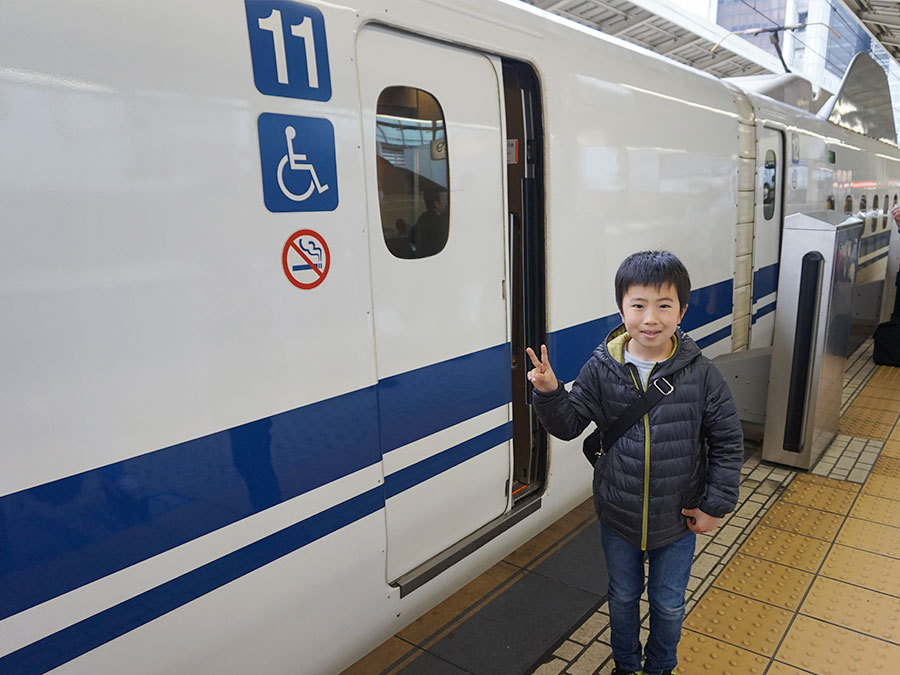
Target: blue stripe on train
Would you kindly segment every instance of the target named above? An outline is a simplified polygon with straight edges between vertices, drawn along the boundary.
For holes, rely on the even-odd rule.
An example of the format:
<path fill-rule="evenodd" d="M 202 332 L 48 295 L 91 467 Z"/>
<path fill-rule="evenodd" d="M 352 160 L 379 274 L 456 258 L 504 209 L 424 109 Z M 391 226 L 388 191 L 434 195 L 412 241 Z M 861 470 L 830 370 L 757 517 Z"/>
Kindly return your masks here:
<path fill-rule="evenodd" d="M 890 244 L 891 230 L 862 237 L 861 236 L 859 248 L 859 259 L 883 248 L 887 248 Z M 886 250 L 884 253 L 859 265 L 860 268 L 865 267 L 888 255 Z"/>
<path fill-rule="evenodd" d="M 343 527 L 380 510 L 384 502 L 382 489 L 376 488 L 328 509 L 125 601 L 0 658 L 0 672 L 21 675 L 44 673 L 247 574 Z"/>
<path fill-rule="evenodd" d="M 752 321 L 754 324 L 761 318 L 769 313 L 773 312 L 776 307 L 777 302 L 772 302 L 760 308 L 753 314 Z"/>
<path fill-rule="evenodd" d="M 501 345 L 389 378 L 374 386 L 3 497 L 0 501 L 0 620 L 12 615 L 380 461 L 382 454 L 511 401 L 508 343 Z M 379 449 L 378 406 L 383 417 Z"/>
<path fill-rule="evenodd" d="M 385 497 L 390 498 L 400 493 L 448 470 L 509 440 L 512 436 L 512 422 L 507 422 L 486 432 L 389 475 L 385 479 Z"/>
<path fill-rule="evenodd" d="M 762 298 L 777 291 L 778 281 L 779 263 L 775 263 L 756 270 L 753 274 L 753 285 L 752 302 L 755 304 Z"/>
<path fill-rule="evenodd" d="M 861 269 L 866 267 L 888 256 L 889 252 L 885 251 L 858 265 L 858 268 Z"/>
<path fill-rule="evenodd" d="M 0 499 L 0 560 L 0 619 L 5 618 L 361 469 L 379 462 L 376 388 L 370 387 L 267 418 L 12 494 Z"/>
<path fill-rule="evenodd" d="M 510 347 L 507 343 L 378 381 L 378 390 L 381 424 L 382 450 L 386 453 L 505 404 L 511 399 Z M 477 382 L 478 386 L 473 388 L 472 382 Z"/>

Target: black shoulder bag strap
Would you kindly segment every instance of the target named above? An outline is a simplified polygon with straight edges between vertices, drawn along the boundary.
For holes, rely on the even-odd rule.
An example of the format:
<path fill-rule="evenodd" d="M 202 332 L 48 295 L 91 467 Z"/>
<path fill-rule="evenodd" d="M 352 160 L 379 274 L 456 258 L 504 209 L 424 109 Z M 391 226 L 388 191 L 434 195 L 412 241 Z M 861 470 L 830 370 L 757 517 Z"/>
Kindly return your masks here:
<path fill-rule="evenodd" d="M 653 381 L 640 398 L 634 402 L 605 430 L 595 429 L 585 440 L 583 444 L 583 452 L 590 463 L 593 465 L 601 455 L 605 454 L 620 437 L 663 398 L 674 392 L 674 386 L 663 376 Z"/>

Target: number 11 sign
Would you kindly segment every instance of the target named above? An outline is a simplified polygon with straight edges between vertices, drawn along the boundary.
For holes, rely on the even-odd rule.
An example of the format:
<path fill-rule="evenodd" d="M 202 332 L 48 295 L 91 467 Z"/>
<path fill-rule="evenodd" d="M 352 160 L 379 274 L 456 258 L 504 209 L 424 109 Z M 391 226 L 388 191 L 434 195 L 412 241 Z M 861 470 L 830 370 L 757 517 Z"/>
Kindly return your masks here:
<path fill-rule="evenodd" d="M 324 18 L 320 10 L 312 6 L 281 0 L 245 0 L 254 78 L 257 89 L 264 94 L 321 101 L 329 100 L 331 96 L 331 87 Z"/>

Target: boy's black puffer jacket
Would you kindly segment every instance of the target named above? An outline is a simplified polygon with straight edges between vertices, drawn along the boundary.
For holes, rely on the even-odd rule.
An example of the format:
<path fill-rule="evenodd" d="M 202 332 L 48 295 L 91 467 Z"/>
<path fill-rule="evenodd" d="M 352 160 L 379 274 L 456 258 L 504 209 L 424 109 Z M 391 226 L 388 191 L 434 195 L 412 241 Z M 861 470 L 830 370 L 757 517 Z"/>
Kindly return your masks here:
<path fill-rule="evenodd" d="M 596 464 L 594 476 L 594 503 L 603 526 L 638 547 L 646 550 L 661 547 L 683 536 L 688 531 L 681 509 L 697 507 L 710 516 L 722 517 L 736 507 L 743 456 L 743 436 L 733 399 L 722 376 L 691 339 L 678 329 L 673 339 L 676 343 L 673 354 L 654 368 L 649 381 L 664 376 L 675 388 L 649 411 L 649 444 L 645 443 L 646 417 L 631 427 Z M 568 394 L 562 385 L 550 395 L 534 391 L 534 408 L 550 434 L 567 441 L 578 436 L 592 420 L 604 430 L 639 396 L 636 382 L 640 382 L 635 366 L 624 362 L 624 347 L 628 337 L 621 325 L 596 349 L 579 374 Z"/>

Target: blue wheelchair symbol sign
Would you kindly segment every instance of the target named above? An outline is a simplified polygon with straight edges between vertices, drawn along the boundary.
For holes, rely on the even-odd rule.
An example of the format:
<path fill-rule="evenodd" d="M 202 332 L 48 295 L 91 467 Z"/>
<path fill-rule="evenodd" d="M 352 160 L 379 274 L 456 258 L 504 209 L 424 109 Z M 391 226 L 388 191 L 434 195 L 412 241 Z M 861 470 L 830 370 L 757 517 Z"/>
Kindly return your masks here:
<path fill-rule="evenodd" d="M 258 117 L 258 128 L 264 199 L 267 209 L 273 212 L 315 211 L 332 211 L 338 206 L 338 187 L 333 124 L 327 119 L 264 113 Z"/>
<path fill-rule="evenodd" d="M 331 87 L 324 18 L 320 10 L 314 7 L 284 0 L 245 0 L 252 64 L 256 88 L 264 94 L 320 101 L 328 101 L 331 96 Z"/>

